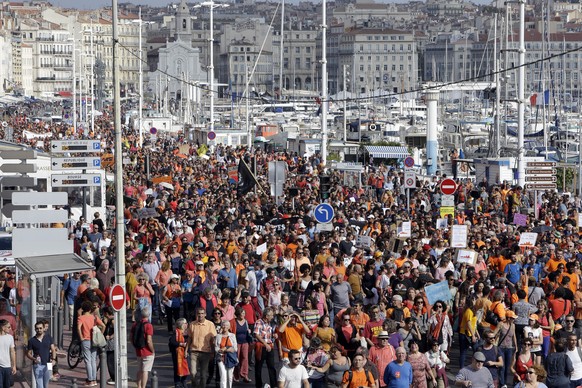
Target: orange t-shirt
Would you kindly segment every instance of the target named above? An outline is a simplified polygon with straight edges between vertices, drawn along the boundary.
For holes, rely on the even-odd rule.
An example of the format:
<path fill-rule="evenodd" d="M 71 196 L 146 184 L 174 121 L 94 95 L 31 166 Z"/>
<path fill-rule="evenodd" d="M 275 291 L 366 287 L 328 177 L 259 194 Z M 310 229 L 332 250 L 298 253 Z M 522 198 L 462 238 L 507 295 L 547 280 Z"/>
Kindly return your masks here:
<path fill-rule="evenodd" d="M 566 262 L 564 259 L 560 260 L 559 260 L 552 259 L 547 262 L 545 269 L 547 273 L 553 272 L 557 270 L 558 266 L 558 265 L 562 264 L 562 265 L 566 266 Z"/>
<path fill-rule="evenodd" d="M 347 387 L 350 388 L 367 387 L 371 387 L 375 386 L 375 382 L 371 372 L 367 372 L 364 370 L 359 371 L 355 370 L 352 370 L 352 379 Z M 347 384 L 349 380 L 349 371 L 345 371 L 343 376 L 342 383 Z"/>
<path fill-rule="evenodd" d="M 287 326 L 283 333 L 281 333 L 281 344 L 283 348 L 290 350 L 298 350 L 302 349 L 303 344 L 303 340 L 302 335 L 304 331 L 303 325 L 298 323 L 297 325 L 293 327 Z M 283 350 L 283 358 L 287 357 L 287 351 Z"/>
<path fill-rule="evenodd" d="M 92 328 L 97 324 L 103 325 L 103 322 L 97 317 L 91 314 L 84 314 L 78 317 L 78 323 L 81 327 L 81 332 L 82 340 L 91 340 L 92 336 Z"/>

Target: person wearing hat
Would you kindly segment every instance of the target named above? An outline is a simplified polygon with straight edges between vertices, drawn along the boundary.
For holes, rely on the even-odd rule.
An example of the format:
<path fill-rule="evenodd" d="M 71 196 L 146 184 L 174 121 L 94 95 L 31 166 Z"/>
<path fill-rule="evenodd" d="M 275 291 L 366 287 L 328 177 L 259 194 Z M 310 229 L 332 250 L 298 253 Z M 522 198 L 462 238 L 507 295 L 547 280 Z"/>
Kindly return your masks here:
<path fill-rule="evenodd" d="M 477 388 L 495 388 L 495 385 L 489 369 L 483 367 L 487 357 L 480 351 L 474 353 L 472 363 L 468 366 L 461 369 L 456 376 L 455 381 L 455 386 Z"/>
<path fill-rule="evenodd" d="M 529 339 L 533 342 L 533 347 L 532 345 L 531 352 L 535 358 L 535 363 L 539 365 L 541 364 L 542 354 L 543 335 L 543 331 L 540 325 L 539 320 L 539 316 L 536 314 L 530 314 L 528 324 L 523 330 L 524 334 L 524 338 Z"/>
<path fill-rule="evenodd" d="M 489 329 L 485 329 L 482 337 L 486 342 L 476 350 L 481 353 L 485 356 L 485 360 L 484 365 L 489 370 L 494 382 L 496 387 L 498 387 L 499 377 L 498 371 L 503 365 L 503 360 L 502 355 L 499 349 L 495 344 L 496 336 L 495 332 Z"/>
<path fill-rule="evenodd" d="M 380 387 L 384 387 L 383 383 L 384 381 L 384 373 L 388 364 L 396 359 L 396 354 L 394 348 L 390 345 L 389 340 L 390 334 L 386 331 L 381 331 L 377 337 L 377 344 L 371 347 L 370 352 L 369 350 L 368 360 L 374 364 L 377 368 L 379 373 L 379 377 Z"/>
<path fill-rule="evenodd" d="M 180 283 L 180 276 L 173 274 L 170 276 L 170 280 L 165 289 L 162 301 L 166 307 L 165 309 L 167 318 L 167 323 L 168 331 L 171 335 L 174 331 L 173 322 L 178 320 L 180 317 L 180 312 L 182 291 Z"/>

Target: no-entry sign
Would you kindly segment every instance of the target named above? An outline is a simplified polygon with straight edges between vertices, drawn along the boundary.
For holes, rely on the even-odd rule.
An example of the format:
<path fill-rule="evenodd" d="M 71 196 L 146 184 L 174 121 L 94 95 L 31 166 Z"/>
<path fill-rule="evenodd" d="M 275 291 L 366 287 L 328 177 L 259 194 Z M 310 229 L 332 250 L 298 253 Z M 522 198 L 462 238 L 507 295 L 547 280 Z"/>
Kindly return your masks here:
<path fill-rule="evenodd" d="M 112 308 L 116 311 L 119 311 L 123 309 L 125 302 L 125 293 L 123 287 L 119 285 L 115 285 L 111 288 L 110 293 L 110 295 L 109 295 Z"/>
<path fill-rule="evenodd" d="M 452 195 L 456 192 L 457 186 L 454 180 L 450 179 L 446 179 L 441 182 L 440 187 L 442 193 L 446 195 Z"/>

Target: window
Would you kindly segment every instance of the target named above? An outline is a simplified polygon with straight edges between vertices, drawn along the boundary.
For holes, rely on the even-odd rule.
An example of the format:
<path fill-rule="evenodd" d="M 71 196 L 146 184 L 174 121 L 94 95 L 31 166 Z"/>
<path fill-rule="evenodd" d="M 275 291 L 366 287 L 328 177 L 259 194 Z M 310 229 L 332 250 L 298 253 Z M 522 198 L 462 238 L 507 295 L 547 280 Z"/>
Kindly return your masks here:
<path fill-rule="evenodd" d="M 296 47 L 295 49 L 295 53 L 298 54 L 302 53 L 301 52 L 301 48 L 300 47 Z"/>

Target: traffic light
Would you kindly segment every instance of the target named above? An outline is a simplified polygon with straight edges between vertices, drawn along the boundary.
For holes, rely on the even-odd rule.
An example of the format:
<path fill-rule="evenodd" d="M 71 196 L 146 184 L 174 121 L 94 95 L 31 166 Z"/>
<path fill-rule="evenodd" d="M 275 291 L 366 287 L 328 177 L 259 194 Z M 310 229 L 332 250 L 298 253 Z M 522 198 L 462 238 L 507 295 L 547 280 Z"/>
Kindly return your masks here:
<path fill-rule="evenodd" d="M 331 186 L 330 177 L 328 176 L 320 176 L 320 197 L 323 201 L 324 200 L 328 199 L 330 196 L 330 192 Z"/>

